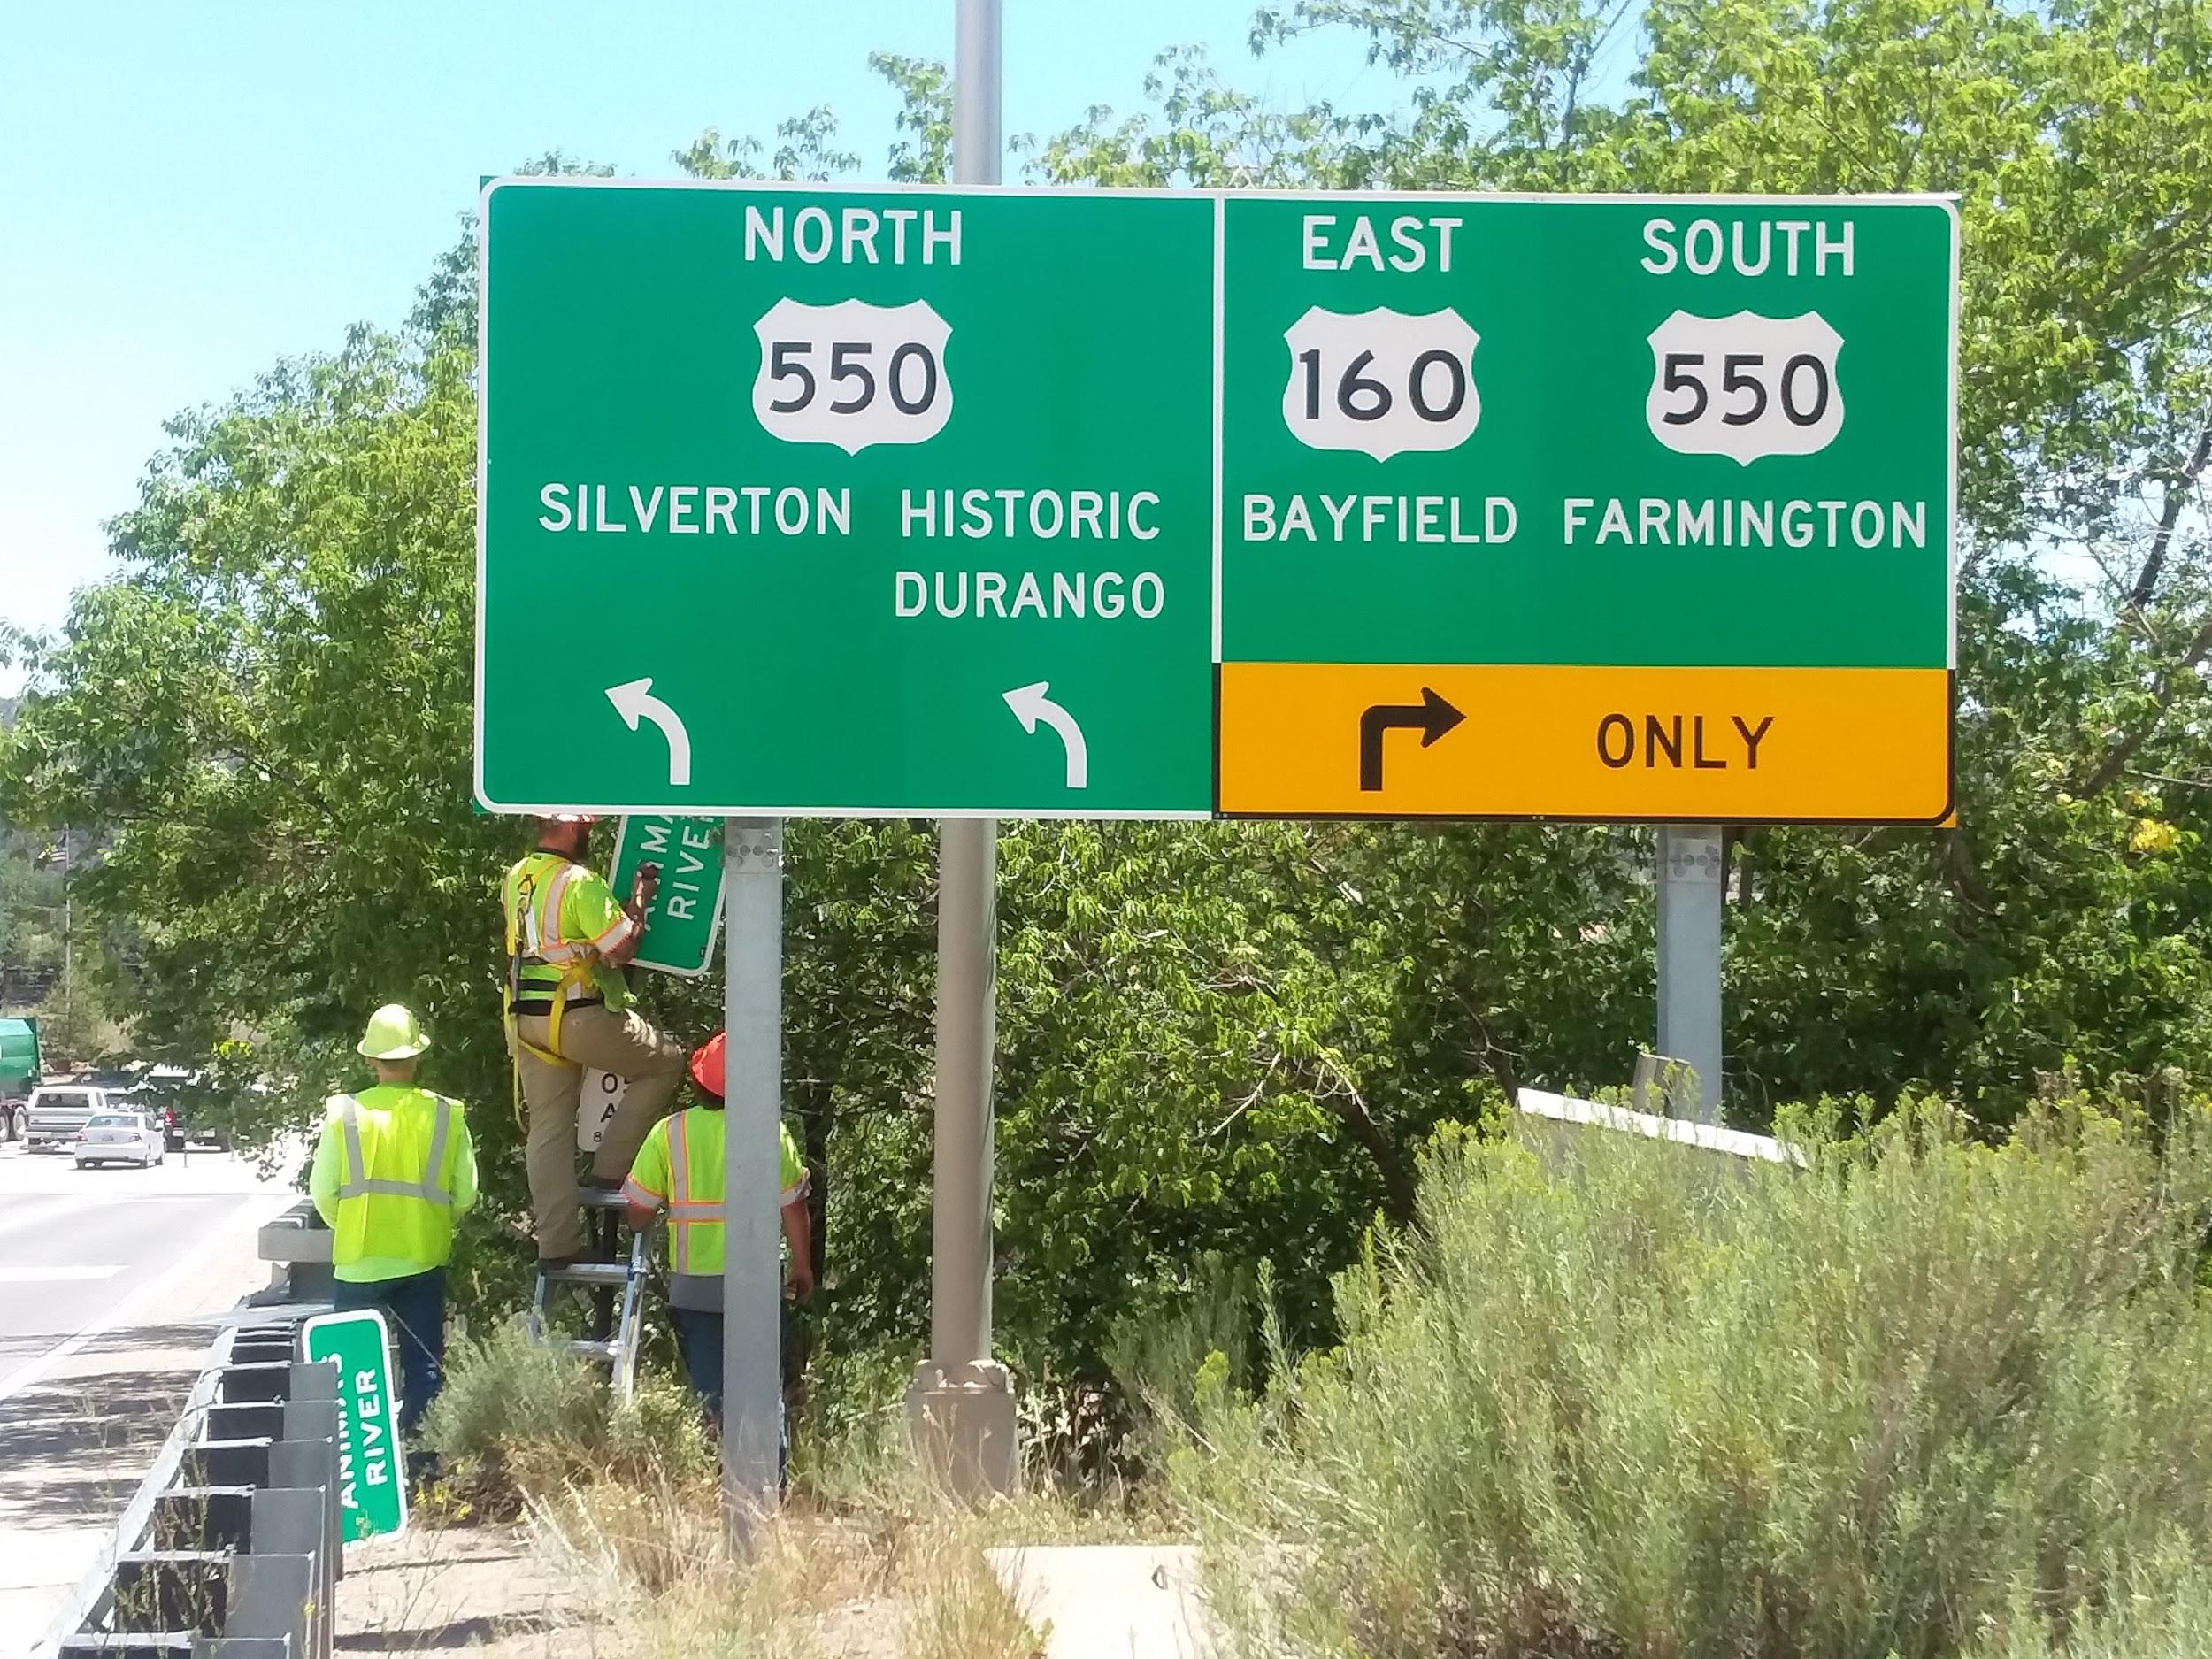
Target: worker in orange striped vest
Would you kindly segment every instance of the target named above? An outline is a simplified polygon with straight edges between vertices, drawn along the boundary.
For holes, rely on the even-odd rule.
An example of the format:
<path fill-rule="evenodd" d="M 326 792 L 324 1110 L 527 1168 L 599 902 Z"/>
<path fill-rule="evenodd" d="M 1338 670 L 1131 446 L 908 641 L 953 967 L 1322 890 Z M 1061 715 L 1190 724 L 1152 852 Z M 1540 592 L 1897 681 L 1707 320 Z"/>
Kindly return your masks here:
<path fill-rule="evenodd" d="M 723 1275 L 725 1260 L 725 1034 L 718 1032 L 690 1056 L 689 1071 L 703 1102 L 652 1125 L 623 1187 L 630 1225 L 643 1232 L 665 1210 L 669 1232 L 670 1308 L 687 1373 L 710 1416 L 720 1422 L 724 1367 Z M 814 1278 L 806 1167 L 788 1129 L 780 1124 L 780 1223 L 787 1247 L 787 1295 L 802 1302 L 812 1294 Z"/>

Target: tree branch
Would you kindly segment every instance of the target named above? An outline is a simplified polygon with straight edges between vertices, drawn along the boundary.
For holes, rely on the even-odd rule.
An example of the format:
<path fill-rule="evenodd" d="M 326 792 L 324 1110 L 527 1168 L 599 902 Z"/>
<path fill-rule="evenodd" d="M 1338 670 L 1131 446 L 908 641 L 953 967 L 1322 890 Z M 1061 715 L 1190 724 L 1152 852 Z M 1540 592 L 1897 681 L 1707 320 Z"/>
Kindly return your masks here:
<path fill-rule="evenodd" d="M 2162 675 L 2151 717 L 2115 743 L 2098 765 L 2073 793 L 2084 799 L 2096 795 L 2116 780 L 2127 769 L 2134 756 L 2155 732 L 2180 688 L 2180 683 L 2212 655 L 2212 617 L 2208 617 L 2181 658 Z"/>
<path fill-rule="evenodd" d="M 2170 541 L 2186 502 L 2212 455 L 2212 421 L 2208 421 L 2180 477 L 2169 482 L 2156 533 L 2126 600 L 2128 606 L 2139 613 L 2148 608 L 2168 557 Z"/>

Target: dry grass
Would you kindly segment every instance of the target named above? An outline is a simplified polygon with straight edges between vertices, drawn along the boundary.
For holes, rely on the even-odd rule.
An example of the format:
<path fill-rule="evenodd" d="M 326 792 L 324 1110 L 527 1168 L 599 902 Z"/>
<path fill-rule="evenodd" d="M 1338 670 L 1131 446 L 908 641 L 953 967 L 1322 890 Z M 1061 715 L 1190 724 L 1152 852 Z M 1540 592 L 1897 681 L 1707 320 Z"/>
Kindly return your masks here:
<path fill-rule="evenodd" d="M 455 1515 L 518 1508 L 542 1555 L 611 1632 L 616 1650 L 638 1659 L 703 1659 L 740 1655 L 772 1659 L 1041 1659 L 1041 1645 L 994 1578 L 982 1552 L 1005 1525 L 954 1505 L 915 1469 L 895 1406 L 864 1415 L 853 1432 L 802 1448 L 802 1494 L 756 1527 L 749 1553 L 734 1553 L 726 1540 L 713 1448 L 698 1429 L 695 1401 L 668 1379 L 646 1379 L 628 1406 L 612 1409 L 599 1379 L 503 1327 L 457 1346 L 455 1367 L 429 1427 L 452 1472 L 442 1496 Z M 1041 1525 L 1064 1501 L 1030 1501 L 1020 1513 Z"/>
<path fill-rule="evenodd" d="M 913 1540 L 904 1553 L 907 1582 L 916 1593 L 903 1624 L 903 1659 L 1042 1659 L 1042 1641 L 1000 1584 L 987 1562 L 972 1529 L 956 1521 L 941 1532 Z"/>
<path fill-rule="evenodd" d="M 542 1548 L 625 1632 L 637 1659 L 745 1655 L 777 1659 L 1041 1659 L 1041 1645 L 987 1567 L 974 1517 L 950 1505 L 895 1486 L 874 1509 L 832 1510 L 796 1501 L 757 1527 L 749 1555 L 734 1553 L 726 1542 L 716 1486 L 706 1479 L 638 1481 L 611 1477 L 575 1482 L 529 1502 L 530 1525 Z"/>

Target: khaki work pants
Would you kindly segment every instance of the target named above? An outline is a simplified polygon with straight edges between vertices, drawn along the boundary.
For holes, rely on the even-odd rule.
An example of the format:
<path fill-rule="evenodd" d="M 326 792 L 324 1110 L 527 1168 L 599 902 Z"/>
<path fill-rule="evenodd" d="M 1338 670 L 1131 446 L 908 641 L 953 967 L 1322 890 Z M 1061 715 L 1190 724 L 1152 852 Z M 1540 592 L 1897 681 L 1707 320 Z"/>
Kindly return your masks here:
<path fill-rule="evenodd" d="M 578 1121 L 583 1068 L 603 1070 L 627 1079 L 630 1084 L 593 1157 L 593 1175 L 609 1184 L 622 1181 L 651 1125 L 667 1113 L 687 1059 L 684 1048 L 634 1011 L 613 1012 L 603 1005 L 589 1004 L 565 1009 L 561 1027 L 561 1053 L 573 1064 L 553 1064 L 525 1048 L 517 1056 L 528 1116 L 526 1164 L 539 1254 L 542 1256 L 575 1256 L 585 1250 L 577 1170 Z M 542 1016 L 520 1016 L 516 1025 L 522 1040 L 541 1048 L 550 1047 L 550 1021 Z"/>

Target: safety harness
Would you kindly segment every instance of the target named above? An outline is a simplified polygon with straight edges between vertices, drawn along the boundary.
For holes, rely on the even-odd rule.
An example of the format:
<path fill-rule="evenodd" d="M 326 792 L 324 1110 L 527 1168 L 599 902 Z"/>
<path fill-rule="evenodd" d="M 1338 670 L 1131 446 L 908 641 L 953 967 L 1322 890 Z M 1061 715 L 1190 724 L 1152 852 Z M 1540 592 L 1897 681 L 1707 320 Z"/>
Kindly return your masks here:
<path fill-rule="evenodd" d="M 516 1096 L 519 1113 L 520 1090 L 518 1060 L 523 1050 L 557 1067 L 577 1065 L 559 1052 L 563 1014 L 576 987 L 589 983 L 592 952 L 589 945 L 564 942 L 560 937 L 563 906 L 568 886 L 583 872 L 580 864 L 565 861 L 547 885 L 541 926 L 534 876 L 526 872 L 518 879 L 515 901 L 505 905 L 505 948 L 510 965 L 503 995 L 503 1017 L 512 1054 L 517 1061 Z M 550 999 L 547 1047 L 541 1048 L 521 1037 L 516 1005 L 523 991 L 522 970 L 531 959 L 559 968 L 559 976 L 548 989 Z M 532 987 L 534 993 L 544 982 L 537 980 Z"/>

